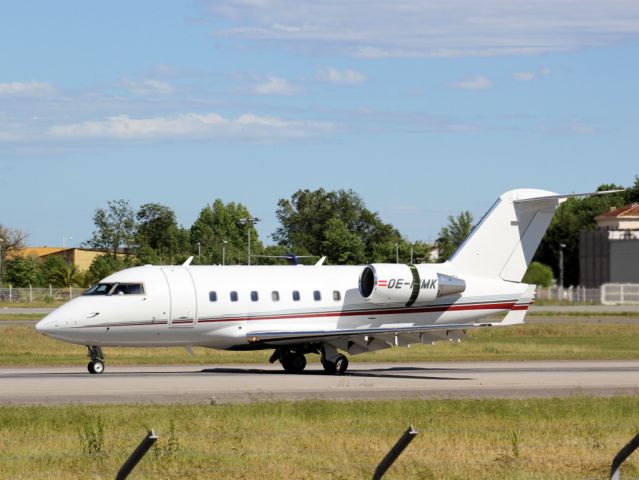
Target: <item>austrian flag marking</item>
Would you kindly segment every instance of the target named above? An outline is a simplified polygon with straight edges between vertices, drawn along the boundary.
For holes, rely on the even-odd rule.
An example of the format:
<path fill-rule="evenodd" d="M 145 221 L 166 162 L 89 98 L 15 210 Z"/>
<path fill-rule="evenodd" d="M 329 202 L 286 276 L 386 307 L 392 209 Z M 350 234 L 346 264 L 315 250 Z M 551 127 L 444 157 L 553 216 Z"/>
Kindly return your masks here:
<path fill-rule="evenodd" d="M 377 282 L 378 287 L 387 287 L 388 285 L 388 280 L 378 280 L 378 284 Z"/>

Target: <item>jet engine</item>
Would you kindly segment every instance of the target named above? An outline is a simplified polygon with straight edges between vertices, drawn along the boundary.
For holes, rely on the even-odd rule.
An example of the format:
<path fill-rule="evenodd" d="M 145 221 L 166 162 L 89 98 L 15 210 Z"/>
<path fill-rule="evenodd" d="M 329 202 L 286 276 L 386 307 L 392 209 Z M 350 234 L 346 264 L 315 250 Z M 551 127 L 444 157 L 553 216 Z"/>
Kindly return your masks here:
<path fill-rule="evenodd" d="M 431 265 L 377 264 L 366 265 L 361 274 L 359 281 L 359 291 L 363 298 L 375 304 L 403 304 L 407 306 L 432 302 L 438 298 L 464 292 L 466 287 L 465 281 L 457 277 L 435 272 Z"/>

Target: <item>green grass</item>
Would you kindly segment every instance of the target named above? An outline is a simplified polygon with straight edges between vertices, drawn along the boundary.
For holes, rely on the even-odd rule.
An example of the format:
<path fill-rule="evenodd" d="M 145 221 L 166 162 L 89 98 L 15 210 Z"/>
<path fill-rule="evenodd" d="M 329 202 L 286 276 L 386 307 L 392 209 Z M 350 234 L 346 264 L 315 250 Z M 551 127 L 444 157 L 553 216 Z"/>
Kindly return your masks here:
<path fill-rule="evenodd" d="M 544 479 L 607 478 L 610 464 L 616 452 L 636 434 L 639 423 L 639 396 L 601 398 L 579 397 L 545 400 L 425 400 L 336 402 L 322 401 L 252 403 L 236 405 L 122 405 L 46 407 L 0 407 L 0 477 L 15 479 L 112 479 L 121 465 L 149 429 L 155 428 L 159 440 L 130 478 L 195 479 L 222 478 L 260 479 L 264 478 L 333 479 L 370 478 L 376 466 L 411 422 L 420 433 L 387 474 L 387 479 Z M 639 474 L 639 456 L 635 455 L 623 466 L 621 478 L 637 478 Z"/>
<path fill-rule="evenodd" d="M 23 302 L 0 302 L 0 308 L 6 307 L 11 308 L 54 308 L 58 307 L 62 305 L 68 301 L 68 299 L 64 300 L 54 300 L 47 302 L 43 301 Z"/>
<path fill-rule="evenodd" d="M 22 313 L 18 314 L 6 314 L 0 313 L 0 321 L 10 321 L 33 320 L 39 320 L 41 319 L 46 315 L 42 314 L 26 314 Z"/>
<path fill-rule="evenodd" d="M 512 327 L 472 330 L 462 343 L 439 342 L 434 345 L 414 345 L 409 348 L 394 348 L 351 357 L 351 361 L 378 362 L 430 362 L 466 360 L 470 361 L 566 360 L 604 360 L 639 359 L 639 324 L 583 323 L 565 324 L 539 323 Z M 0 328 L 0 366 L 26 366 L 47 365 L 52 366 L 81 365 L 85 362 L 86 348 L 57 341 L 39 334 L 30 325 L 13 325 Z M 211 364 L 266 363 L 272 351 L 232 352 L 195 348 L 196 357 L 190 357 L 183 348 L 104 348 L 108 364 L 113 365 L 165 364 L 187 364 L 202 365 Z M 308 360 L 314 362 L 319 360 L 317 355 L 309 355 Z"/>

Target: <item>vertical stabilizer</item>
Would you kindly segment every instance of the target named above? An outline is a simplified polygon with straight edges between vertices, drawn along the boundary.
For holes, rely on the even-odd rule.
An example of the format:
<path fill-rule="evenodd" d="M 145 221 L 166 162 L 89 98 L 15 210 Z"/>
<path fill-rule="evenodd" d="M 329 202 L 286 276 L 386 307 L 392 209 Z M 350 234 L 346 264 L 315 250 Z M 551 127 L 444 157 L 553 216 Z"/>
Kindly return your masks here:
<path fill-rule="evenodd" d="M 466 240 L 453 255 L 450 260 L 460 274 L 492 278 L 499 278 L 503 280 L 517 282 L 521 281 L 548 227 L 557 206 L 564 201 L 565 197 L 548 191 L 532 189 L 519 189 L 504 193 L 485 215 Z"/>

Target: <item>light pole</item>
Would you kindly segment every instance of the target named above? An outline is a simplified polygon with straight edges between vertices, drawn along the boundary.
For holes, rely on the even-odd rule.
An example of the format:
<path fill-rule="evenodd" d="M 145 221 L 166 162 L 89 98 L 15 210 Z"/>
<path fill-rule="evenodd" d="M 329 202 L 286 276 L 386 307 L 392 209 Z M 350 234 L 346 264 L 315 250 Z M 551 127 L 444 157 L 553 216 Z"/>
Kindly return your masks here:
<path fill-rule="evenodd" d="M 251 227 L 256 223 L 260 221 L 260 219 L 256 217 L 250 217 L 246 218 L 239 219 L 239 222 L 247 226 L 248 248 L 248 261 L 247 263 L 250 267 L 251 263 Z"/>
<path fill-rule="evenodd" d="M 2 248 L 4 240 L 5 239 L 0 238 L 0 287 L 2 287 L 3 283 L 3 265 Z"/>
<path fill-rule="evenodd" d="M 411 244 L 410 251 L 410 264 L 412 265 L 414 262 L 414 244 Z"/>
<path fill-rule="evenodd" d="M 560 246 L 559 270 L 560 274 L 559 284 L 562 289 L 563 289 L 564 285 L 564 255 L 563 251 L 566 246 L 566 244 L 562 243 L 558 246 Z"/>
<path fill-rule="evenodd" d="M 400 263 L 399 262 L 399 243 L 395 243 L 396 251 L 396 264 Z"/>
<path fill-rule="evenodd" d="M 199 242 L 197 242 L 198 250 L 198 263 L 200 263 L 201 259 L 201 243 Z"/>
<path fill-rule="evenodd" d="M 74 238 L 72 237 L 67 237 L 63 236 L 62 241 L 63 239 L 62 243 L 62 247 L 65 248 L 66 248 L 66 240 L 71 240 Z"/>
<path fill-rule="evenodd" d="M 222 249 L 222 265 L 225 265 L 225 256 L 226 250 L 227 240 L 223 240 Z"/>

